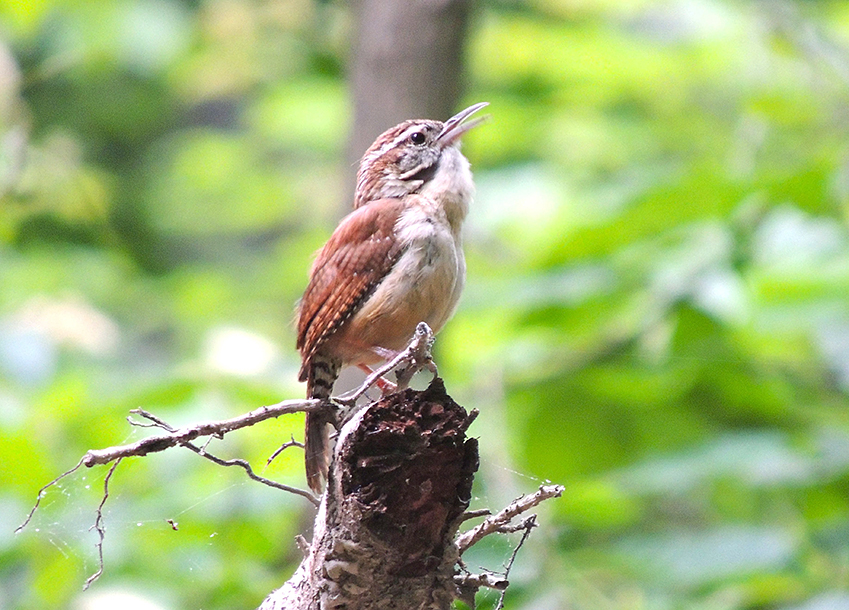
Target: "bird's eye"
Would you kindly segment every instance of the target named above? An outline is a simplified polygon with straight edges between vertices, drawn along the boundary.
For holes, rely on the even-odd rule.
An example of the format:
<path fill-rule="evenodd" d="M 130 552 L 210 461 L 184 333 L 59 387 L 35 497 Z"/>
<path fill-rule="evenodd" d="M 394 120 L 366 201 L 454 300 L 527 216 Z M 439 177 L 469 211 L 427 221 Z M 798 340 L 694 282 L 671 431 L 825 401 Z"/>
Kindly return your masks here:
<path fill-rule="evenodd" d="M 426 138 L 424 133 L 420 131 L 416 131 L 411 134 L 409 138 L 412 143 L 418 145 L 423 144 Z"/>

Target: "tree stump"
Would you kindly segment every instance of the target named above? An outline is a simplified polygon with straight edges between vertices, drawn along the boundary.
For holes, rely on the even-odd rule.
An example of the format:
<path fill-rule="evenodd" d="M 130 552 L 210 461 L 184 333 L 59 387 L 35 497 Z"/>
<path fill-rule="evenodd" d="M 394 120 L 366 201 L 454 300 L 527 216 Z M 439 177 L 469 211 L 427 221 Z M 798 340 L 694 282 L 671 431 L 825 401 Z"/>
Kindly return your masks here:
<path fill-rule="evenodd" d="M 328 485 L 316 517 L 313 540 L 301 565 L 289 581 L 266 598 L 259 610 L 342 610 L 413 609 L 448 610 L 460 593 L 454 580 L 460 555 L 454 539 L 470 500 L 473 478 L 478 466 L 477 440 L 467 438 L 465 433 L 473 418 L 447 394 L 441 379 L 437 378 L 422 392 L 410 389 L 384 398 L 363 408 L 340 429 L 328 477 Z"/>

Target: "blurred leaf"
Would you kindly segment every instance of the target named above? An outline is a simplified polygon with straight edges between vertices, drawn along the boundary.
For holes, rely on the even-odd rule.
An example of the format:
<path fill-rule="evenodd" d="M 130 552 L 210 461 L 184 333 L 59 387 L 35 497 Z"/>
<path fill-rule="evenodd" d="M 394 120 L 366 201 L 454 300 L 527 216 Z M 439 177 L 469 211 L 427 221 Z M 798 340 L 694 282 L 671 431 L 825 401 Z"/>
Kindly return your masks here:
<path fill-rule="evenodd" d="M 704 532 L 673 532 L 645 538 L 626 539 L 619 546 L 620 551 L 630 555 L 644 567 L 653 577 L 681 587 L 696 587 L 724 578 L 733 576 L 740 577 L 787 566 L 794 558 L 797 551 L 797 543 L 791 535 L 773 528 L 728 526 Z"/>

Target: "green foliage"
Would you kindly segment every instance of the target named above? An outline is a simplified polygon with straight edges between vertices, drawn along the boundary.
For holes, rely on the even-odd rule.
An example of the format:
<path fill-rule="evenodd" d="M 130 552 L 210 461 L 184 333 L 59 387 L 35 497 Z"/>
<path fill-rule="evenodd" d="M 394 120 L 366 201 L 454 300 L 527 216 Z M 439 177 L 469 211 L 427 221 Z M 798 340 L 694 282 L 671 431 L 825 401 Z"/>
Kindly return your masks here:
<path fill-rule="evenodd" d="M 465 138 L 479 186 L 467 230 L 468 285 L 460 310 L 437 343 L 437 359 L 452 395 L 482 413 L 473 429 L 484 453 L 475 503 L 495 509 L 545 479 L 566 484 L 565 498 L 549 506 L 513 569 L 507 608 L 711 609 L 849 609 L 849 414 L 849 188 L 846 120 L 849 7 L 841 2 L 535 0 L 479 3 L 469 34 L 467 102 L 488 100 L 493 120 Z M 350 33 L 346 6 L 332 2 L 41 1 L 0 4 L 0 505 L 0 608 L 99 608 L 130 604 L 109 595 L 132 594 L 164 608 L 251 608 L 288 577 L 300 558 L 292 538 L 309 527 L 310 511 L 302 500 L 246 482 L 245 476 L 176 450 L 121 464 L 106 507 L 105 574 L 88 593 L 79 590 L 96 567 L 92 526 L 106 470 L 80 472 L 49 492 L 29 529 L 12 535 L 44 483 L 74 464 L 85 451 L 142 438 L 123 418 L 140 406 L 176 425 L 229 416 L 300 394 L 291 318 L 313 252 L 326 238 L 351 191 L 342 157 L 350 117 L 344 73 Z M 266 468 L 267 455 L 302 429 L 303 420 L 288 417 L 209 445 L 216 455 L 244 457 L 268 477 L 303 486 L 300 455 L 291 449 Z M 508 542 L 492 540 L 472 550 L 467 565 L 496 569 L 511 556 Z M 483 609 L 497 604 L 491 591 L 479 600 Z"/>

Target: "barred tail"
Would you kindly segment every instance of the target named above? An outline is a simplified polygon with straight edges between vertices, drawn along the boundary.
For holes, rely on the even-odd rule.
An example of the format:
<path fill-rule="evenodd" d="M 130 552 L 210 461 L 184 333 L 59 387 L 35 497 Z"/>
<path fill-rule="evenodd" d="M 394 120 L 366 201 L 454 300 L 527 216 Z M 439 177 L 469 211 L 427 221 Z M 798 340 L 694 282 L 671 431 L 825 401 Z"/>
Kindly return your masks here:
<path fill-rule="evenodd" d="M 326 415 L 318 413 L 306 413 L 305 442 L 305 464 L 306 476 L 309 487 L 316 493 L 321 494 L 326 479 L 331 455 L 329 438 L 328 421 Z M 307 397 L 328 400 L 331 395 L 332 388 L 341 367 L 341 362 L 335 359 L 315 355 L 308 364 L 307 389 Z"/>

